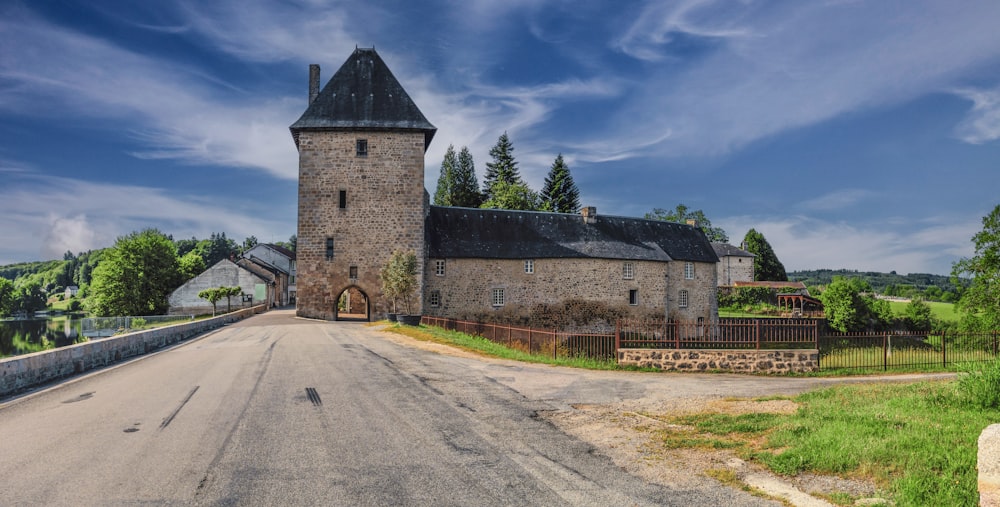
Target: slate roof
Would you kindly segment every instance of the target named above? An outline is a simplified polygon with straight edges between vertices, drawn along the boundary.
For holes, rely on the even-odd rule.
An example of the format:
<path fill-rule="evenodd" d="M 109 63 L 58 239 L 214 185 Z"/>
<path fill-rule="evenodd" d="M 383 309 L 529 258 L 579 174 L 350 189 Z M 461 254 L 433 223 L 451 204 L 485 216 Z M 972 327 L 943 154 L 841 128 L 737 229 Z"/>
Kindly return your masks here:
<path fill-rule="evenodd" d="M 298 133 L 303 130 L 379 130 L 390 129 L 423 130 L 425 137 L 425 149 L 430 143 L 437 129 L 427 120 L 374 49 L 357 48 L 322 89 L 303 114 L 289 129 L 298 144 Z"/>
<path fill-rule="evenodd" d="M 739 257 L 747 257 L 754 258 L 755 254 L 726 243 L 719 243 L 713 242 L 711 244 L 718 257 L 732 256 Z"/>
<path fill-rule="evenodd" d="M 585 223 L 581 215 L 552 213 L 431 206 L 425 229 L 430 258 L 489 258 L 498 259 L 587 258 L 664 261 L 675 260 L 716 263 L 718 259 L 709 241 L 701 229 L 688 225 L 654 220 L 598 215 L 595 223 Z"/>
<path fill-rule="evenodd" d="M 765 287 L 775 289 L 793 289 L 797 290 L 802 289 L 807 289 L 804 283 L 800 281 L 733 281 L 732 287 Z"/>

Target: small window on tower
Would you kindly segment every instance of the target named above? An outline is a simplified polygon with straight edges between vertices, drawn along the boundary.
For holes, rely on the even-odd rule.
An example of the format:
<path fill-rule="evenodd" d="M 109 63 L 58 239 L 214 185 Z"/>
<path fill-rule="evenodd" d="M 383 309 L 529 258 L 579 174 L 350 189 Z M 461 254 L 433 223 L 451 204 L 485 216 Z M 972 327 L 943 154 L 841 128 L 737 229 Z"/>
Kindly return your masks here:
<path fill-rule="evenodd" d="M 345 190 L 340 190 L 339 193 L 339 208 L 344 210 L 347 206 L 347 191 Z"/>
<path fill-rule="evenodd" d="M 361 157 L 366 157 L 368 154 L 368 144 L 366 139 L 358 139 L 356 142 L 356 156 Z"/>
<path fill-rule="evenodd" d="M 355 280 L 358 278 L 358 270 L 357 266 L 350 266 L 349 269 L 349 278 Z"/>
<path fill-rule="evenodd" d="M 334 256 L 334 241 L 332 237 L 328 237 L 326 240 L 326 260 L 332 260 Z"/>

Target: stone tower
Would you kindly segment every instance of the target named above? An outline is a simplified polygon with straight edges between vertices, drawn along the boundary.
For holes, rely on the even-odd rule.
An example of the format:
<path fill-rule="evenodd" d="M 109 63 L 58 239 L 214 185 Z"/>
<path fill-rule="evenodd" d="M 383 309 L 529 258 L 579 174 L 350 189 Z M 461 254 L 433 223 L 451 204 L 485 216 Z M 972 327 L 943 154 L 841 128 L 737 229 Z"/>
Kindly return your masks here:
<path fill-rule="evenodd" d="M 425 250 L 425 221 L 428 205 L 424 183 L 424 154 L 436 130 L 426 119 L 374 49 L 356 49 L 320 91 L 319 66 L 311 64 L 309 76 L 309 104 L 305 112 L 290 128 L 299 153 L 298 233 L 297 248 L 297 314 L 304 317 L 336 319 L 346 312 L 336 308 L 342 293 L 352 298 L 350 308 L 359 308 L 356 298 L 364 297 L 365 318 L 370 319 L 391 310 L 381 293 L 380 270 L 396 249 L 413 250 L 417 255 L 419 288 L 413 300 L 412 312 L 421 312 Z"/>

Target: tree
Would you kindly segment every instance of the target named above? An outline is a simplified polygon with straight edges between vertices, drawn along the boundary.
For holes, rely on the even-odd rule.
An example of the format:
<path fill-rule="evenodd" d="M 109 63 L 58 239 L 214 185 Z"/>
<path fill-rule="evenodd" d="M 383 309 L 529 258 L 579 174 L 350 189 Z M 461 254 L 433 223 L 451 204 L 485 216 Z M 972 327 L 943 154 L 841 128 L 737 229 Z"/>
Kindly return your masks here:
<path fill-rule="evenodd" d="M 957 278 L 966 275 L 971 276 L 971 284 L 963 291 L 957 307 L 974 316 L 984 327 L 996 329 L 1000 326 L 1000 205 L 997 205 L 990 214 L 982 218 L 983 229 L 972 237 L 975 248 L 972 258 L 963 258 L 953 265 L 952 275 Z"/>
<path fill-rule="evenodd" d="M 255 236 L 251 235 L 245 239 L 240 250 L 241 253 L 245 252 L 251 249 L 258 244 L 258 240 Z"/>
<path fill-rule="evenodd" d="M 212 233 L 209 239 L 200 241 L 195 249 L 202 257 L 208 267 L 212 266 L 222 260 L 231 258 L 239 253 L 239 247 L 234 240 L 227 238 L 225 232 L 221 233 Z"/>
<path fill-rule="evenodd" d="M 242 288 L 238 286 L 233 286 L 229 287 L 220 287 L 219 289 L 222 294 L 227 298 L 227 312 L 231 312 L 231 298 L 233 297 L 242 295 Z"/>
<path fill-rule="evenodd" d="M 787 274 L 783 265 L 778 259 L 772 248 L 766 239 L 762 234 L 751 228 L 746 234 L 743 240 L 743 249 L 755 255 L 754 262 L 754 279 L 757 281 L 788 281 Z"/>
<path fill-rule="evenodd" d="M 199 254 L 195 251 L 189 251 L 189 252 L 180 257 L 178 264 L 183 282 L 189 280 L 200 274 L 206 270 L 205 262 Z"/>
<path fill-rule="evenodd" d="M 216 315 L 217 303 L 224 295 L 222 291 L 222 286 L 217 288 L 211 288 L 202 290 L 198 293 L 198 297 L 207 300 L 212 304 L 213 308 L 213 317 Z"/>
<path fill-rule="evenodd" d="M 459 207 L 478 208 L 484 200 L 480 192 L 473 158 L 467 147 L 463 146 L 458 156 L 458 161 L 457 165 L 454 169 L 453 175 L 451 180 L 452 184 L 450 188 L 450 205 Z"/>
<path fill-rule="evenodd" d="M 163 313 L 168 309 L 167 295 L 180 284 L 181 277 L 175 244 L 165 235 L 155 229 L 146 229 L 118 238 L 115 245 L 105 253 L 103 260 L 94 270 L 88 302 L 89 310 L 99 316 L 122 315 L 143 316 Z"/>
<path fill-rule="evenodd" d="M 441 166 L 440 173 L 433 199 L 433 204 L 437 206 L 452 206 L 452 196 L 454 184 L 454 178 L 458 163 L 456 154 L 453 145 L 449 145 L 447 149 Z"/>
<path fill-rule="evenodd" d="M 511 183 L 499 181 L 493 185 L 493 196 L 482 204 L 480 208 L 535 211 L 539 209 L 539 199 L 538 194 L 533 191 L 524 182 Z"/>
<path fill-rule="evenodd" d="M 546 178 L 540 195 L 541 209 L 561 213 L 576 213 L 580 210 L 579 191 L 561 154 L 558 154 Z"/>
<path fill-rule="evenodd" d="M 660 208 L 655 208 L 650 212 L 645 214 L 645 218 L 651 220 L 659 220 L 684 224 L 689 220 L 694 220 L 706 235 L 711 242 L 716 242 L 725 243 L 729 241 L 728 236 L 722 228 L 712 226 L 710 221 L 704 214 L 702 210 L 689 211 L 688 207 L 682 204 L 678 204 L 674 210 L 667 210 Z"/>
<path fill-rule="evenodd" d="M 823 303 L 827 321 L 831 328 L 844 332 L 855 332 L 870 329 L 885 328 L 891 324 L 893 316 L 888 302 L 873 298 L 870 284 L 859 278 L 847 278 L 836 275 L 820 296 Z"/>
<path fill-rule="evenodd" d="M 382 293 L 393 302 L 394 312 L 396 303 L 399 299 L 403 299 L 405 311 L 410 315 L 412 295 L 417 287 L 417 261 L 414 251 L 395 250 L 387 263 L 381 270 L 379 275 L 382 282 Z"/>
<path fill-rule="evenodd" d="M 918 297 L 911 300 L 906 306 L 904 310 L 904 316 L 907 326 L 910 330 L 923 332 L 930 331 L 933 326 L 933 322 L 932 311 L 929 305 L 921 298 Z"/>
<path fill-rule="evenodd" d="M 0 317 L 5 317 L 9 316 L 14 312 L 15 302 L 15 288 L 13 282 L 5 278 L 0 277 Z"/>
<path fill-rule="evenodd" d="M 15 311 L 19 311 L 31 315 L 38 311 L 45 310 L 47 306 L 47 299 L 46 294 L 41 285 L 38 281 L 28 281 L 15 291 Z"/>
<path fill-rule="evenodd" d="M 489 152 L 493 161 L 486 164 L 487 170 L 484 181 L 484 199 L 488 201 L 494 197 L 496 192 L 494 188 L 498 183 L 505 183 L 511 185 L 522 183 L 513 154 L 514 148 L 505 131 L 498 139 L 497 143 Z"/>

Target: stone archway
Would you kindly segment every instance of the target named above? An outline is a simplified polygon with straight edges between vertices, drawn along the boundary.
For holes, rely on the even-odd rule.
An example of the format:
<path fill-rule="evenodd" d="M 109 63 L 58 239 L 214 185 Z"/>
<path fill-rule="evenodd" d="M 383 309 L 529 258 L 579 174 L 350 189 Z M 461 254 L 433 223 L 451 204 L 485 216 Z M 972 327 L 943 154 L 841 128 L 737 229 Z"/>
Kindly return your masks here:
<path fill-rule="evenodd" d="M 367 294 L 358 287 L 352 285 L 343 290 L 338 296 L 334 311 L 334 320 L 341 321 L 371 321 L 371 301 Z"/>

